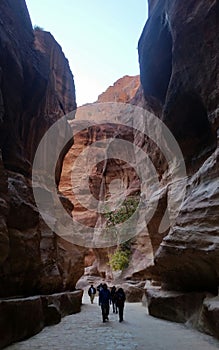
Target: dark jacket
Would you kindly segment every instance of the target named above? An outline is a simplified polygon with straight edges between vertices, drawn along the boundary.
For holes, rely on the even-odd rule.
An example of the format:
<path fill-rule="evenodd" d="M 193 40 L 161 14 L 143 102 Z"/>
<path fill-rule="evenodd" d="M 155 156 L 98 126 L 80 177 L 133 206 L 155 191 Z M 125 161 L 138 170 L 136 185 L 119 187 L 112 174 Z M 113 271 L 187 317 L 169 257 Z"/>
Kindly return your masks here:
<path fill-rule="evenodd" d="M 109 290 L 107 289 L 102 289 L 99 294 L 99 305 L 109 304 L 111 301 L 111 294 Z"/>
<path fill-rule="evenodd" d="M 121 289 L 117 289 L 119 290 L 115 292 L 115 300 L 116 304 L 118 307 L 123 306 L 124 306 L 124 305 L 126 298 L 125 294 L 122 288 L 119 288 Z"/>
<path fill-rule="evenodd" d="M 92 294 L 97 294 L 96 293 L 96 289 L 94 287 L 90 287 L 88 290 L 88 295 L 90 296 Z M 92 293 L 92 289 L 93 289 L 93 293 Z"/>
<path fill-rule="evenodd" d="M 114 285 L 111 290 L 111 298 L 113 303 L 115 303 L 116 289 L 116 288 Z"/>

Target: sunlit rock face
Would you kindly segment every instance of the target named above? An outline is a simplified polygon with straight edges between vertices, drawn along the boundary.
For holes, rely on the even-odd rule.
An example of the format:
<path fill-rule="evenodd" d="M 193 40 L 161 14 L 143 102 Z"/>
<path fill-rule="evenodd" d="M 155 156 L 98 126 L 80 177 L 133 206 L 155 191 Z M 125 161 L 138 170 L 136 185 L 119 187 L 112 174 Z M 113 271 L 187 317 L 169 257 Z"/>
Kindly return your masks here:
<path fill-rule="evenodd" d="M 67 61 L 60 47 L 50 33 L 32 30 L 32 26 L 26 6 L 25 1 L 3 0 L 0 5 L 1 18 L 0 43 L 0 140 L 1 155 L 0 170 L 1 174 L 0 189 L 0 202 L 1 210 L 0 223 L 1 227 L 0 240 L 0 296 L 21 295 L 28 295 L 36 293 L 50 293 L 63 290 L 66 288 L 73 289 L 76 282 L 83 270 L 83 252 L 77 248 L 64 242 L 50 230 L 40 217 L 33 198 L 31 178 L 32 163 L 39 141 L 51 125 L 63 115 L 76 108 L 74 81 Z M 61 158 L 57 168 L 56 182 L 58 182 L 61 169 Z M 44 163 L 48 161 L 49 155 L 45 151 Z M 49 190 L 44 189 L 47 193 L 50 198 Z"/>
<path fill-rule="evenodd" d="M 104 92 L 100 95 L 98 97 L 98 101 L 96 102 L 115 102 L 128 103 L 133 99 L 136 94 L 136 93 L 140 86 L 140 79 L 139 75 L 135 76 L 128 76 L 128 75 L 121 78 L 115 82 L 113 86 L 111 86 Z"/>
<path fill-rule="evenodd" d="M 89 121 L 91 126 L 87 127 L 88 122 L 85 123 L 85 128 L 74 136 L 74 143 L 64 159 L 61 177 L 59 185 L 59 189 L 73 204 L 73 209 L 72 213 L 73 219 L 85 226 L 93 228 L 98 227 L 103 224 L 105 220 L 100 212 L 98 212 L 98 206 L 93 210 L 90 209 L 91 198 L 95 198 L 98 201 L 106 199 L 110 194 L 112 182 L 117 180 L 121 182 L 121 189 L 117 188 L 117 198 L 123 195 L 125 190 L 127 195 L 133 195 L 139 192 L 139 180 L 135 171 L 131 166 L 120 159 L 107 159 L 107 155 L 113 145 L 114 138 L 119 138 L 133 143 L 133 132 L 130 128 L 103 122 L 101 125 L 95 123 L 95 121 Z M 96 258 L 93 263 L 98 275 L 105 277 L 112 277 L 112 273 L 110 268 L 108 254 L 112 253 L 114 249 L 110 248 L 101 248 L 103 249 L 94 248 L 93 252 Z M 104 162 L 98 160 L 100 155 L 98 146 L 90 148 L 89 155 L 92 157 L 94 166 L 91 168 L 89 163 L 75 163 L 79 158 L 82 152 L 99 141 L 111 138 L 112 142 L 104 150 L 106 158 Z M 83 180 L 87 175 L 89 179 L 89 195 L 84 189 Z M 81 126 L 85 122 L 76 119 L 74 122 Z M 72 173 L 74 174 L 74 178 L 78 179 L 76 185 L 72 179 Z M 124 156 L 126 152 L 125 148 L 120 155 Z M 81 195 L 78 198 L 77 194 Z"/>
<path fill-rule="evenodd" d="M 94 211 L 88 209 L 92 196 L 99 201 L 110 197 L 113 185 L 117 180 L 121 184 L 116 189 L 116 198 L 138 194 L 140 189 L 140 181 L 135 169 L 129 164 L 121 160 L 127 156 L 128 150 L 124 147 L 119 150 L 120 159 L 115 157 L 111 158 L 108 156 L 115 146 L 113 141 L 121 139 L 133 144 L 136 132 L 133 128 L 125 125 L 115 124 L 105 120 L 106 116 L 112 116 L 112 121 L 115 120 L 115 115 L 120 116 L 120 113 L 129 115 L 130 108 L 134 110 L 133 103 L 141 106 L 140 100 L 145 105 L 141 88 L 139 84 L 139 76 L 133 77 L 125 76 L 117 81 L 114 85 L 108 88 L 103 94 L 99 96 L 97 103 L 93 105 L 86 105 L 78 108 L 76 115 L 76 119 L 72 122 L 73 128 L 81 130 L 74 136 L 74 143 L 65 157 L 59 186 L 59 190 L 73 203 L 73 209 L 72 213 L 74 220 L 92 228 L 97 228 L 104 224 L 105 220 L 99 212 L 97 206 Z M 145 279 L 145 268 L 152 263 L 152 249 L 150 239 L 146 230 L 137 237 L 134 237 L 133 244 L 131 249 L 132 255 L 128 269 L 127 268 L 122 278 L 130 278 Z M 92 262 L 93 266 L 86 270 L 86 275 L 90 274 L 108 278 L 112 278 L 113 276 L 109 263 L 109 254 L 113 253 L 116 247 L 103 248 L 99 249 L 94 245 L 92 250 L 96 260 Z M 97 142 L 107 140 L 111 140 L 104 150 L 106 161 L 99 161 L 100 153 Z M 82 164 L 79 160 L 85 150 L 89 150 L 87 156 L 93 159 L 93 167 L 87 162 Z M 86 176 L 89 180 L 89 195 L 84 189 L 83 180 Z M 133 153 L 132 161 L 135 163 L 135 154 Z M 146 261 L 142 258 L 147 256 Z M 77 179 L 76 184 L 73 177 Z M 138 96 L 135 100 L 136 92 Z"/>
<path fill-rule="evenodd" d="M 98 160 L 100 156 L 98 145 L 89 149 L 89 157 L 92 153 L 94 167 L 91 170 L 89 162 L 84 168 L 82 161 L 75 164 L 76 159 L 78 161 L 82 152 L 98 141 L 108 139 L 121 138 L 131 142 L 133 141 L 133 131 L 129 128 L 113 125 L 115 124 L 105 123 L 100 125 L 95 123 L 95 121 L 88 121 L 85 126 L 86 127 L 74 136 L 74 143 L 66 156 L 65 155 L 59 187 L 60 191 L 71 200 L 74 205 L 73 211 L 73 215 L 76 220 L 85 224 L 91 227 L 94 227 L 99 216 L 97 207 L 95 211 L 89 210 L 90 200 L 93 196 L 98 200 L 102 200 L 109 195 L 109 188 L 112 181 L 118 179 L 123 183 L 127 190 L 129 187 L 130 193 L 139 190 L 139 182 L 136 174 L 133 168 L 120 159 L 108 159 L 104 162 Z M 77 179 L 82 179 L 79 182 L 81 193 L 83 190 L 83 178 L 86 174 L 89 178 L 89 195 L 85 191 L 82 205 L 75 193 L 77 192 L 78 181 L 76 185 L 72 179 L 72 172 Z M 72 123 L 80 125 L 83 128 L 84 121 L 77 120 Z M 107 153 L 112 145 L 109 145 L 104 151 L 107 158 Z M 86 125 L 90 122 L 90 126 Z"/>
<path fill-rule="evenodd" d="M 217 23 L 218 5 L 216 1 L 189 1 L 185 2 L 175 1 L 156 1 L 149 1 L 149 17 L 139 42 L 139 56 L 142 84 L 145 98 L 156 99 L 162 107 L 160 116 L 173 133 L 181 147 L 187 167 L 188 179 L 188 184 L 185 198 L 175 224 L 171 225 L 169 231 L 161 238 L 158 232 L 159 220 L 162 212 L 149 223 L 149 232 L 155 255 L 155 260 L 154 278 L 160 281 L 165 289 L 184 291 L 208 291 L 216 293 L 219 280 L 219 263 L 218 259 L 219 243 L 219 188 L 218 184 L 219 166 L 217 132 L 219 126 L 218 107 L 219 96 L 218 87 L 218 59 L 219 45 L 217 33 Z M 163 172 L 162 179 L 166 178 Z"/>

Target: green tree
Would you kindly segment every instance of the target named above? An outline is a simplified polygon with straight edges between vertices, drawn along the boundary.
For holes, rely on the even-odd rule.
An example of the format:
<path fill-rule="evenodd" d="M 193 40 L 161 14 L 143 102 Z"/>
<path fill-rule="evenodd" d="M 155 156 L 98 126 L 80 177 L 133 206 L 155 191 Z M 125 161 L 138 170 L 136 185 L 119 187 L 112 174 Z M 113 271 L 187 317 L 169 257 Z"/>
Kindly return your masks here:
<path fill-rule="evenodd" d="M 121 223 L 129 219 L 135 212 L 138 206 L 139 202 L 139 196 L 135 195 L 137 196 L 131 196 L 125 199 L 123 203 L 119 209 L 110 212 L 106 210 L 107 211 L 103 214 L 106 220 L 106 223 L 107 227 L 111 227 Z"/>
<path fill-rule="evenodd" d="M 114 211 L 103 213 L 106 220 L 106 227 L 112 232 L 112 228 L 116 232 L 115 225 L 119 224 L 127 220 L 134 214 L 139 203 L 139 196 L 131 196 L 125 199 L 125 200 L 119 209 Z M 131 246 L 134 239 L 129 239 L 129 240 L 118 245 L 117 249 L 114 253 L 109 255 L 109 264 L 114 271 L 123 270 L 128 266 L 131 253 Z"/>
<path fill-rule="evenodd" d="M 124 251 L 119 248 L 114 252 L 114 254 L 109 255 L 109 264 L 114 271 L 123 270 L 127 267 L 128 267 L 129 262 L 130 252 L 127 250 Z"/>

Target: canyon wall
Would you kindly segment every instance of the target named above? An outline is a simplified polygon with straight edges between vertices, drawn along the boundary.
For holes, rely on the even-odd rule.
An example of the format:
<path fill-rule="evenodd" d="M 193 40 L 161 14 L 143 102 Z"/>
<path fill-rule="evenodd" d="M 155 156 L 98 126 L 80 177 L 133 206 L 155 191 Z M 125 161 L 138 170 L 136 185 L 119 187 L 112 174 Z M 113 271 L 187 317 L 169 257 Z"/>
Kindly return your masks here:
<path fill-rule="evenodd" d="M 149 2 L 149 17 L 139 41 L 139 56 L 141 82 L 146 100 L 153 98 L 162 108 L 161 117 L 173 134 L 181 147 L 187 168 L 188 182 L 186 193 L 182 206 L 176 221 L 165 234 L 162 238 L 158 231 L 160 217 L 164 209 L 148 225 L 151 241 L 160 243 L 154 246 L 154 261 L 153 278 L 161 283 L 163 290 L 178 291 L 174 294 L 149 291 L 149 310 L 153 315 L 174 320 L 188 320 L 194 311 L 191 306 L 196 298 L 195 294 L 186 294 L 185 298 L 176 293 L 203 292 L 217 294 L 219 279 L 219 216 L 219 189 L 218 185 L 219 165 L 217 136 L 219 125 L 218 108 L 219 94 L 218 63 L 219 59 L 218 20 L 218 2 L 213 0 L 209 1 L 192 1 L 183 2 L 175 0 L 171 1 L 154 0 Z M 214 300 L 214 307 L 209 300 L 202 305 L 202 318 L 208 323 L 207 332 L 219 336 L 218 328 L 213 321 L 213 312 L 218 312 L 218 301 Z M 201 307 L 204 296 L 202 294 L 199 299 L 197 308 Z M 200 327 L 206 329 L 202 321 Z M 164 181 L 165 172 L 162 177 Z"/>
<path fill-rule="evenodd" d="M 0 185 L 0 206 L 1 210 L 0 225 L 0 296 L 3 297 L 57 292 L 74 288 L 76 282 L 83 272 L 83 251 L 79 248 L 63 241 L 45 224 L 40 216 L 33 197 L 31 177 L 32 165 L 35 153 L 40 140 L 51 125 L 66 113 L 76 109 L 74 80 L 68 62 L 63 53 L 61 48 L 50 33 L 39 30 L 33 31 L 25 1 L 3 0 L 0 5 L 0 137 L 1 158 L 0 163 L 1 178 Z M 54 145 L 48 145 L 43 162 L 47 162 L 50 156 L 49 149 L 54 148 L 57 140 L 54 140 Z M 61 170 L 61 158 L 56 170 L 56 182 L 58 183 Z M 46 195 L 50 198 L 49 190 L 44 189 Z M 61 130 L 62 134 L 69 129 L 66 122 L 66 130 Z"/>
<path fill-rule="evenodd" d="M 173 133 L 181 147 L 187 162 L 193 165 L 194 161 L 198 166 L 198 159 L 203 160 L 215 146 L 218 123 L 216 111 L 218 103 L 218 67 L 217 56 L 218 48 L 217 27 L 217 5 L 214 0 L 207 3 L 197 1 L 181 4 L 177 1 L 172 1 L 170 5 L 167 1 L 151 1 L 150 5 L 151 11 L 139 42 L 139 58 L 141 74 L 141 81 L 146 99 L 155 97 L 163 107 L 162 118 Z"/>
<path fill-rule="evenodd" d="M 119 114 L 128 115 L 133 108 L 132 104 L 137 92 L 138 105 L 140 100 L 144 103 L 142 91 L 140 87 L 139 76 L 125 76 L 117 81 L 99 96 L 97 103 L 83 106 L 77 109 L 76 118 L 72 123 L 75 129 L 79 128 L 80 130 L 74 137 L 74 143 L 64 159 L 61 177 L 59 187 L 60 191 L 73 203 L 73 209 L 72 214 L 74 219 L 86 226 L 94 228 L 104 224 L 106 221 L 103 215 L 98 212 L 98 207 L 93 211 L 88 209 L 92 195 L 98 200 L 108 199 L 110 195 L 114 181 L 120 181 L 121 187 L 116 188 L 116 195 L 117 199 L 125 193 L 128 196 L 134 196 L 139 193 L 140 187 L 139 178 L 134 168 L 121 159 L 127 156 L 129 150 L 124 147 L 119 150 L 120 159 L 112 158 L 109 159 L 109 153 L 113 150 L 115 141 L 120 139 L 131 143 L 134 142 L 135 133 L 132 128 L 124 125 L 110 123 L 109 120 L 113 121 Z M 129 266 L 120 278 L 124 279 L 136 279 L 145 280 L 145 268 L 151 264 L 152 256 L 152 249 L 150 240 L 147 232 L 143 230 L 140 235 L 134 238 L 131 247 L 131 257 Z M 96 275 L 103 278 L 112 279 L 113 275 L 112 271 L 109 265 L 109 255 L 115 251 L 116 246 L 114 243 L 114 247 L 104 248 L 93 247 L 89 252 L 91 257 L 93 253 L 92 266 L 86 269 L 86 274 Z M 98 161 L 100 155 L 98 143 L 94 148 L 95 143 L 102 140 L 104 141 L 111 139 L 111 141 L 104 150 L 106 160 L 103 162 Z M 87 157 L 92 157 L 94 166 L 91 170 L 89 162 L 85 162 L 82 167 L 82 161 L 77 163 L 84 151 L 89 149 Z M 89 177 L 89 196 L 84 188 L 83 181 L 87 174 Z M 74 173 L 74 177 L 81 180 L 76 183 L 72 180 L 72 173 Z M 105 116 L 110 116 L 108 121 L 104 120 Z M 81 203 L 79 200 L 80 194 L 83 197 Z M 133 152 L 133 163 L 136 155 Z"/>

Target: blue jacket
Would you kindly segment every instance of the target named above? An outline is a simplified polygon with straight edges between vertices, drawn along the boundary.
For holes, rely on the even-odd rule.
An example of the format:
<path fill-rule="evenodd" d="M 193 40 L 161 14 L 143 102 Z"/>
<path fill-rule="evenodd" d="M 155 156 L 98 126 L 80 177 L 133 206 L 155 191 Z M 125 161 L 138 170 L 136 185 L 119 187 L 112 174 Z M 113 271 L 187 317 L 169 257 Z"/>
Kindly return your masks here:
<path fill-rule="evenodd" d="M 109 290 L 107 289 L 102 289 L 99 294 L 99 305 L 109 304 L 111 301 L 111 294 Z"/>

